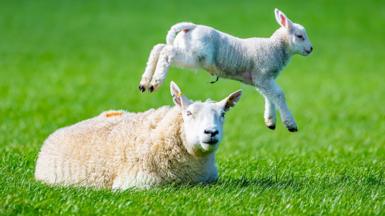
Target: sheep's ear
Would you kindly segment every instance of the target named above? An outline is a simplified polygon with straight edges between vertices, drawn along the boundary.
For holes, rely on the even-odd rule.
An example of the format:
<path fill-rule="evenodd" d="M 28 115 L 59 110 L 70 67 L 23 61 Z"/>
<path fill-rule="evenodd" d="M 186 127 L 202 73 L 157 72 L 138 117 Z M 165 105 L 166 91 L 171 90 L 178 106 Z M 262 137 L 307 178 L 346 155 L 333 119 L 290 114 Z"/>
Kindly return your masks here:
<path fill-rule="evenodd" d="M 183 95 L 180 89 L 175 82 L 171 81 L 170 86 L 170 91 L 173 98 L 174 104 L 182 108 L 184 108 L 191 104 L 191 103 L 187 97 Z"/>
<path fill-rule="evenodd" d="M 231 107 L 235 106 L 235 105 L 239 100 L 242 94 L 242 90 L 238 90 L 238 91 L 232 93 L 227 97 L 221 101 L 219 103 L 223 106 L 225 111 L 228 111 Z"/>
<path fill-rule="evenodd" d="M 278 24 L 283 27 L 289 30 L 292 28 L 293 24 L 291 20 L 281 11 L 277 9 L 275 9 L 275 18 Z"/>

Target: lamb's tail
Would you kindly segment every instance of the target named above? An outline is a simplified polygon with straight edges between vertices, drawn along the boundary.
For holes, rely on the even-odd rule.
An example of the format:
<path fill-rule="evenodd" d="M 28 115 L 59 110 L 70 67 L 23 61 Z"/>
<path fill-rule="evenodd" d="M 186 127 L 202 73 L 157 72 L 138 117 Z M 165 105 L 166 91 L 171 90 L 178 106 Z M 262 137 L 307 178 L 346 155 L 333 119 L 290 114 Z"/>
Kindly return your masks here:
<path fill-rule="evenodd" d="M 187 32 L 195 28 L 196 26 L 195 24 L 187 22 L 181 22 L 176 24 L 171 27 L 167 34 L 166 41 L 169 45 L 173 44 L 174 40 L 176 36 L 179 32 L 183 31 Z"/>

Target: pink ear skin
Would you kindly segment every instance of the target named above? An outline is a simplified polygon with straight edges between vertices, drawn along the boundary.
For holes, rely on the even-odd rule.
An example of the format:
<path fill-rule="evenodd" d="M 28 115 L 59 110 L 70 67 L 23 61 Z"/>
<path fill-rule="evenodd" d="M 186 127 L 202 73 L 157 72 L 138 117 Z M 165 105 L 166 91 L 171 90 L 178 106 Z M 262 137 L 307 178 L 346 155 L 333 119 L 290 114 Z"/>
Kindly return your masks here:
<path fill-rule="evenodd" d="M 287 24 L 286 17 L 284 15 L 280 14 L 280 17 L 282 26 L 286 27 L 287 29 Z"/>

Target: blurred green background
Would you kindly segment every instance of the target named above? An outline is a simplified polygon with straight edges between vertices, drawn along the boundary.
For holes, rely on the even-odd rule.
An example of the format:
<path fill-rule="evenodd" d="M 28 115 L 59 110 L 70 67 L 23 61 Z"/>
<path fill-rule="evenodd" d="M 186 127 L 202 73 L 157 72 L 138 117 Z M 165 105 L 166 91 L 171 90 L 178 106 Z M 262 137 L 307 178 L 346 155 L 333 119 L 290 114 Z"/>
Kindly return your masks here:
<path fill-rule="evenodd" d="M 360 214 L 384 215 L 385 211 L 385 105 L 384 65 L 385 53 L 385 3 L 379 0 L 347 1 L 318 0 L 314 1 L 175 1 L 39 1 L 10 1 L 0 0 L 0 215 L 29 214 L 158 214 L 214 215 L 237 214 Z M 96 115 L 106 109 L 126 109 L 132 111 L 143 111 L 153 107 L 172 104 L 167 83 L 172 80 L 176 81 L 189 98 L 200 100 L 211 98 L 217 100 L 242 87 L 244 94 L 239 104 L 228 114 L 225 125 L 225 136 L 217 154 L 220 179 L 218 183 L 208 186 L 172 186 L 143 191 L 127 191 L 120 193 L 90 189 L 49 187 L 35 181 L 33 176 L 36 157 L 45 138 L 56 129 Z M 153 45 L 164 41 L 169 27 L 182 20 L 212 26 L 222 31 L 241 37 L 268 37 L 278 28 L 273 13 L 275 7 L 281 9 L 292 20 L 305 26 L 315 49 L 309 57 L 295 56 L 277 80 L 284 90 L 288 103 L 299 126 L 299 133 L 289 133 L 279 121 L 276 131 L 269 131 L 263 124 L 263 98 L 251 87 L 235 81 L 221 79 L 214 85 L 208 83 L 214 78 L 204 71 L 194 72 L 172 68 L 165 83 L 155 94 L 140 93 L 137 88 L 149 53 Z"/>

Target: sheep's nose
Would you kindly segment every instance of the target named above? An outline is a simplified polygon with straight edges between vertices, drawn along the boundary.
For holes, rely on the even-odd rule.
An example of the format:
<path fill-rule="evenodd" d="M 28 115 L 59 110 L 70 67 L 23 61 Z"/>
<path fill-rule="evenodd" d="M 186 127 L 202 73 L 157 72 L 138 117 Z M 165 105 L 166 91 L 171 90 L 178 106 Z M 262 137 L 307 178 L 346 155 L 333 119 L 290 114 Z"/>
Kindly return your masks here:
<path fill-rule="evenodd" d="M 313 47 L 310 47 L 310 52 L 314 51 L 313 50 Z"/>
<path fill-rule="evenodd" d="M 219 133 L 220 132 L 216 129 L 205 129 L 204 132 L 205 134 L 209 134 L 212 138 L 213 137 Z"/>

